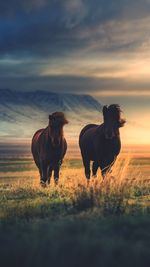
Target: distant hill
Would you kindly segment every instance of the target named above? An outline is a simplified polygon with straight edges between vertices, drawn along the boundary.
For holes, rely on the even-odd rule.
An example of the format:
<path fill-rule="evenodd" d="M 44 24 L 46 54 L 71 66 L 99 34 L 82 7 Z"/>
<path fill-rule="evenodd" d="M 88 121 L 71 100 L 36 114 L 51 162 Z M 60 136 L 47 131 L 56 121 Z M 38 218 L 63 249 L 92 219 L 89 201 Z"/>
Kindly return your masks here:
<path fill-rule="evenodd" d="M 38 129 L 42 127 L 46 127 L 48 120 L 48 115 L 56 111 L 63 111 L 66 115 L 70 122 L 66 127 L 66 131 L 70 138 L 75 136 L 83 125 L 87 123 L 96 122 L 100 121 L 100 114 L 102 109 L 102 105 L 95 99 L 89 95 L 84 95 L 68 94 L 58 93 L 43 91 L 26 91 L 28 92 L 20 91 L 16 91 L 8 89 L 0 89 L 0 137 L 25 138 L 30 138 L 34 132 Z"/>

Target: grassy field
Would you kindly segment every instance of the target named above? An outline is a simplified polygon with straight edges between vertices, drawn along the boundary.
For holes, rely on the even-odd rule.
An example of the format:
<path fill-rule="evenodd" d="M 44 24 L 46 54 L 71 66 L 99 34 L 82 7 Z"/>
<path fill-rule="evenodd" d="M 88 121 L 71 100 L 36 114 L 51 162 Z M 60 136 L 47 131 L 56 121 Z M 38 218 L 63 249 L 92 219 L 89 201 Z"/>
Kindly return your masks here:
<path fill-rule="evenodd" d="M 40 187 L 38 173 L 32 160 L 28 159 L 19 160 L 19 159 L 0 160 L 0 199 L 1 203 L 0 210 L 0 265 L 3 266 L 70 266 L 105 266 L 123 266 L 150 267 L 150 174 L 149 170 L 150 158 L 137 158 L 121 157 L 116 163 L 111 172 L 107 176 L 104 181 L 99 173 L 97 178 L 92 178 L 88 187 L 84 175 L 81 160 L 65 160 L 61 172 L 59 185 L 55 187 L 53 179 L 50 186 L 44 189 Z"/>

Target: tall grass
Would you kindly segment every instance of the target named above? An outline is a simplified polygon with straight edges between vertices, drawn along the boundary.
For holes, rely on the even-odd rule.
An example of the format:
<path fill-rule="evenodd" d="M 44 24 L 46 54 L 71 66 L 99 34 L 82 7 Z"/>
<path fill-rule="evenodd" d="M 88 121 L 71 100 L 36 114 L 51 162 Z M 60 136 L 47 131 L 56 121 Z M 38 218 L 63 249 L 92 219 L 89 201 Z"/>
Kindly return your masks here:
<path fill-rule="evenodd" d="M 46 216 L 81 212 L 89 210 L 95 211 L 103 215 L 110 215 L 114 214 L 119 215 L 132 211 L 138 210 L 139 208 L 143 210 L 148 208 L 150 189 L 150 180 L 143 176 L 140 170 L 140 166 L 132 166 L 132 158 L 128 156 L 127 158 L 119 157 L 116 161 L 110 172 L 107 173 L 107 174 L 104 180 L 99 172 L 97 178 L 91 178 L 89 185 L 84 176 L 83 169 L 72 169 L 64 168 L 61 172 L 59 185 L 55 186 L 52 178 L 50 186 L 43 189 L 39 184 L 39 180 L 37 172 L 30 173 L 31 179 L 20 179 L 14 183 L 9 182 L 8 184 L 5 183 L 1 184 L 0 191 L 0 197 L 2 203 L 0 213 L 0 218 L 17 217 L 23 217 L 27 218 L 38 217 L 42 217 Z"/>
<path fill-rule="evenodd" d="M 137 197 L 142 196 L 146 196 L 149 200 L 150 188 L 150 180 L 145 178 L 142 174 L 140 170 L 140 166 L 136 168 L 132 166 L 132 158 L 129 156 L 125 158 L 119 157 L 112 168 L 107 174 L 104 179 L 101 176 L 97 178 L 93 178 L 90 183 L 89 187 L 87 187 L 80 181 L 78 185 L 74 190 L 73 200 L 75 204 L 79 210 L 91 207 L 92 208 L 99 207 L 101 212 L 105 215 L 108 214 L 121 214 L 129 211 L 129 208 L 140 205 L 139 200 L 137 203 Z"/>

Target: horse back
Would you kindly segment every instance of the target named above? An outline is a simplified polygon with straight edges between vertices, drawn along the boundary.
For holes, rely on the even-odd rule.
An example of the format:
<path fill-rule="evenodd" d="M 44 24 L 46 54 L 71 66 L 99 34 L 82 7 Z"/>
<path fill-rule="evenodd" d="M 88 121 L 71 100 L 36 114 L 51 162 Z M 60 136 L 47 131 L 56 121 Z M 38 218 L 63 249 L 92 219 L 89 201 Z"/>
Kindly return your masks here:
<path fill-rule="evenodd" d="M 34 133 L 36 134 L 34 134 L 32 139 L 32 143 L 35 142 L 37 142 L 40 136 L 44 129 L 39 129 L 39 130 Z"/>
<path fill-rule="evenodd" d="M 79 137 L 79 141 L 83 135 L 84 135 L 87 130 L 98 127 L 98 125 L 94 124 L 89 124 L 85 126 L 81 131 Z"/>

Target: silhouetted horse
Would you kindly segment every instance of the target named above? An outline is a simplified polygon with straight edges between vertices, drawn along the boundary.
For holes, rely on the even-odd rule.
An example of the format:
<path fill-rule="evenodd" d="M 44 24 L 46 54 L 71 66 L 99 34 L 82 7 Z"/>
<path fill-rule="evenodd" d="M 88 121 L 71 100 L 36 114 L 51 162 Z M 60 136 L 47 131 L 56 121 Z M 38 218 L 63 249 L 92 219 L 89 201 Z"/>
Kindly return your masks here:
<path fill-rule="evenodd" d="M 82 130 L 79 137 L 79 144 L 81 152 L 83 162 L 85 170 L 85 175 L 87 179 L 90 179 L 90 161 L 93 161 L 92 172 L 93 176 L 96 176 L 97 171 L 100 166 L 103 177 L 104 177 L 106 173 L 114 162 L 121 149 L 121 144 L 119 130 L 120 127 L 124 126 L 125 120 L 121 118 L 121 111 L 120 106 L 116 104 L 111 104 L 113 105 L 103 107 L 103 112 L 104 122 L 100 125 L 92 124 L 86 125 Z"/>
<path fill-rule="evenodd" d="M 37 131 L 34 135 L 32 140 L 32 144 L 31 148 L 33 157 L 36 164 L 39 170 L 41 183 L 43 186 L 46 185 L 46 180 L 49 184 L 52 173 L 53 169 L 54 171 L 54 179 L 56 184 L 58 183 L 59 177 L 59 170 L 62 163 L 62 160 L 66 152 L 67 148 L 67 144 L 65 139 L 63 135 L 63 126 L 68 123 L 63 113 L 61 112 L 56 112 L 51 115 L 49 115 L 49 124 L 45 129 L 41 129 Z"/>

